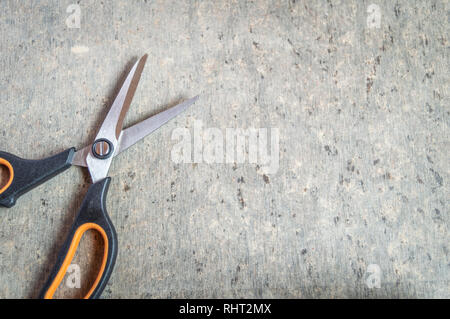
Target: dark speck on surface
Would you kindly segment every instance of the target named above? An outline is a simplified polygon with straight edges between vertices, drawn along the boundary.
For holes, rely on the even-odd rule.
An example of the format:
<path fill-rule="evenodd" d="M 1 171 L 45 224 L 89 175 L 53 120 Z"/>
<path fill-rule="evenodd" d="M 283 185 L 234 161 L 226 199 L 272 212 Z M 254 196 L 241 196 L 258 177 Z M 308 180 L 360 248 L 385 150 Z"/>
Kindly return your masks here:
<path fill-rule="evenodd" d="M 240 203 L 240 209 L 244 209 L 245 205 L 246 205 L 245 203 L 241 189 L 239 187 L 237 195 L 239 203 Z"/>
<path fill-rule="evenodd" d="M 439 186 L 442 186 L 443 184 L 443 179 L 439 174 L 439 173 L 434 170 L 431 167 L 430 170 L 433 174 L 435 179 Z"/>

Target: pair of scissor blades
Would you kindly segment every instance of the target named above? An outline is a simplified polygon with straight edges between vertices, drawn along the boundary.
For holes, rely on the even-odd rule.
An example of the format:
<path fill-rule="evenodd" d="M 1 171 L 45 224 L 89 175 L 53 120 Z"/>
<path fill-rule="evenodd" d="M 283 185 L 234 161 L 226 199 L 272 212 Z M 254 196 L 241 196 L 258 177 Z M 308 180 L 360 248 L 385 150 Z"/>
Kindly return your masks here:
<path fill-rule="evenodd" d="M 123 122 L 132 100 L 142 73 L 147 57 L 146 54 L 135 63 L 124 82 L 98 132 L 93 143 L 77 151 L 73 148 L 51 157 L 40 160 L 26 160 L 5 152 L 0 152 L 0 164 L 6 167 L 9 173 L 9 177 L 6 184 L 0 189 L 0 206 L 11 207 L 15 204 L 18 197 L 74 165 L 88 168 L 93 183 L 89 188 L 70 232 L 60 251 L 55 265 L 40 294 L 40 298 L 52 298 L 62 280 L 75 254 L 82 236 L 88 230 L 96 230 L 101 234 L 104 244 L 103 260 L 97 277 L 85 298 L 98 298 L 105 287 L 112 272 L 116 259 L 118 246 L 116 232 L 105 208 L 106 197 L 111 179 L 107 176 L 113 158 L 185 110 L 198 99 L 198 96 L 193 98 L 155 115 L 135 125 L 123 130 Z"/>

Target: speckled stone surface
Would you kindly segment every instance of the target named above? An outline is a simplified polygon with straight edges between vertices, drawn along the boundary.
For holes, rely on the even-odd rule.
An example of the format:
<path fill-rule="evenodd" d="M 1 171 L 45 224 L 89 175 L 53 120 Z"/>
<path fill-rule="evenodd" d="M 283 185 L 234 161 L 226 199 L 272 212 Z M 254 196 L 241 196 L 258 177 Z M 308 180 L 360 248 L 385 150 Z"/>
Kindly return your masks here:
<path fill-rule="evenodd" d="M 90 142 L 108 109 L 122 77 L 139 55 L 150 54 L 126 122 L 129 126 L 181 100 L 200 94 L 200 100 L 189 110 L 116 159 L 110 170 L 112 182 L 106 205 L 119 235 L 119 252 L 115 269 L 103 298 L 243 297 L 338 298 L 427 298 L 450 297 L 449 224 L 449 1 L 96 1 L 78 1 L 81 11 L 80 29 L 66 26 L 68 1 L 1 1 L 0 6 L 0 108 L 0 149 L 31 159 L 46 157 L 73 146 L 81 147 Z M 90 183 L 87 171 L 73 168 L 22 197 L 13 209 L 0 208 L 0 298 L 36 298 L 47 276 Z M 201 120 L 204 127 L 227 128 L 278 128 L 280 133 L 279 169 L 275 174 L 263 175 L 256 164 L 173 163 L 171 156 L 173 130 L 182 126 L 191 130 L 195 120 Z M 380 288 L 368 286 L 370 264 L 379 269 Z M 100 242 L 92 236 L 84 240 L 89 260 Z M 378 7 L 379 26 L 373 23 L 372 3 Z"/>

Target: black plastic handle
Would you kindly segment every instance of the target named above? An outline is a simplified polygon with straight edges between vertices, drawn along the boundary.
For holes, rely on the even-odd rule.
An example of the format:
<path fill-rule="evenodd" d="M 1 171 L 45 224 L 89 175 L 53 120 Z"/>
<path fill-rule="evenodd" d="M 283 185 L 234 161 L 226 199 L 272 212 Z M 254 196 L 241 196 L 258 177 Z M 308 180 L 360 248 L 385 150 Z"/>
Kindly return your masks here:
<path fill-rule="evenodd" d="M 63 279 L 68 267 L 72 261 L 81 238 L 84 233 L 88 230 L 93 229 L 97 231 L 102 235 L 104 242 L 104 255 L 101 268 L 96 280 L 85 298 L 97 299 L 103 291 L 109 279 L 114 267 L 117 255 L 118 247 L 117 235 L 113 225 L 107 213 L 105 203 L 107 194 L 111 179 L 108 177 L 90 186 L 67 239 L 60 251 L 55 265 L 45 285 L 40 294 L 39 298 L 51 299 L 56 290 Z"/>
<path fill-rule="evenodd" d="M 40 160 L 29 160 L 23 159 L 9 153 L 3 152 L 0 151 L 0 164 L 6 166 L 9 171 L 10 178 L 6 186 L 0 189 L 0 206 L 11 207 L 15 205 L 17 199 L 22 195 L 69 168 L 71 165 L 75 152 L 75 148 L 71 148 L 63 152 L 48 158 Z"/>

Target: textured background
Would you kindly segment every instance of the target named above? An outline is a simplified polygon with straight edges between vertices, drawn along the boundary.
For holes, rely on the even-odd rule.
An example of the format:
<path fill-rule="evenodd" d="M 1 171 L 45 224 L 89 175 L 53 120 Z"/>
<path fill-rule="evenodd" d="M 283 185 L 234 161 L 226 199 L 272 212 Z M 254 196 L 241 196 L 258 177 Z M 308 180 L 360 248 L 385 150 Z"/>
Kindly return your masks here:
<path fill-rule="evenodd" d="M 133 124 L 185 98 L 200 94 L 201 98 L 191 109 L 114 161 L 109 174 L 113 179 L 106 205 L 119 235 L 119 253 L 115 269 L 103 298 L 240 297 L 289 297 L 378 298 L 450 297 L 449 226 L 449 1 L 93 1 L 80 1 L 81 23 L 79 30 L 66 27 L 66 8 L 72 1 L 0 1 L 0 106 L 0 149 L 24 157 L 35 159 L 49 156 L 72 146 L 82 147 L 91 141 L 114 96 L 119 81 L 137 57 L 148 52 L 149 58 L 125 125 Z M 13 209 L 0 208 L 0 298 L 37 297 L 91 180 L 85 170 L 73 168 L 22 197 Z M 205 127 L 280 128 L 280 167 L 277 173 L 264 177 L 255 164 L 177 164 L 171 161 L 171 133 L 177 126 L 192 129 L 194 120 L 202 120 Z M 83 279 L 89 278 L 87 261 L 96 259 L 101 243 L 94 233 L 84 238 L 76 260 L 82 267 Z M 366 286 L 368 265 L 377 264 L 381 271 L 381 289 Z M 367 8 L 373 3 L 380 7 L 380 28 L 369 28 Z M 83 289 L 59 294 L 80 294 Z"/>

